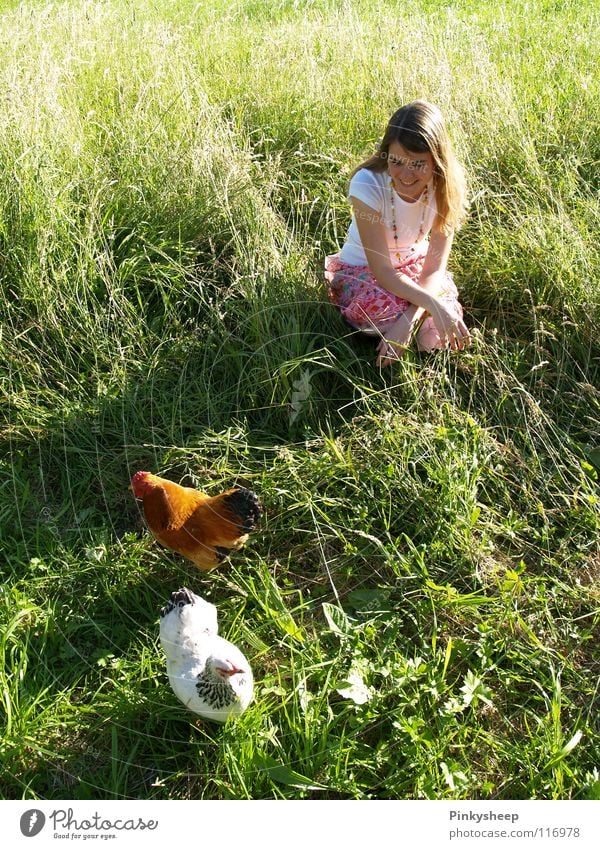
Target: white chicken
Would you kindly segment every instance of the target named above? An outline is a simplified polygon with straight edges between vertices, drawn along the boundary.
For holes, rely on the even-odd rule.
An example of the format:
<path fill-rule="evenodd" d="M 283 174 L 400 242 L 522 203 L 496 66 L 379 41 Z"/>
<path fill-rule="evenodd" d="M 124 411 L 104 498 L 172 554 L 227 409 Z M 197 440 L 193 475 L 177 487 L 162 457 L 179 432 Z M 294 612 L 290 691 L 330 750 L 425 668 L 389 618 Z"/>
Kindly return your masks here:
<path fill-rule="evenodd" d="M 167 673 L 174 693 L 187 708 L 205 718 L 222 723 L 231 715 L 238 716 L 248 707 L 253 695 L 253 675 L 248 661 L 237 647 L 218 635 L 217 611 L 215 606 L 185 588 L 171 594 L 170 601 L 161 609 L 160 632 L 161 643 L 167 659 Z"/>

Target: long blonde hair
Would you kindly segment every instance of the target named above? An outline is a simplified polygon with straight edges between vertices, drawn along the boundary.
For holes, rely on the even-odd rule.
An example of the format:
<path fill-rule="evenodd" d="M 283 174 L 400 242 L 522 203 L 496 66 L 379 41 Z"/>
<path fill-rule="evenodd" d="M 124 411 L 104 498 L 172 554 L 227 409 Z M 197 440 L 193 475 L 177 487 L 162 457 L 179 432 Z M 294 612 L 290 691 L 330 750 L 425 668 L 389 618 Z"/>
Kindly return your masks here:
<path fill-rule="evenodd" d="M 359 170 L 364 168 L 377 172 L 385 172 L 387 165 L 390 144 L 397 141 L 410 153 L 430 153 L 434 163 L 434 188 L 437 206 L 437 214 L 432 229 L 448 234 L 458 230 L 466 216 L 467 206 L 465 174 L 455 155 L 439 108 L 422 100 L 416 100 L 402 107 L 394 113 L 389 122 L 377 152 L 354 169 L 352 176 Z"/>

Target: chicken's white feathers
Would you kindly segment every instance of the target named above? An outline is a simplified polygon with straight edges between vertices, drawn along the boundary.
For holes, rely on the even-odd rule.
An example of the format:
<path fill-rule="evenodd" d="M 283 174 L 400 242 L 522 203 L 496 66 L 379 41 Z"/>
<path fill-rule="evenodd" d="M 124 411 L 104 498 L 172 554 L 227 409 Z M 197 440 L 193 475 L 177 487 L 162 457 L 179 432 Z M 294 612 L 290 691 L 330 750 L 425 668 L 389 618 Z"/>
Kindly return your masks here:
<path fill-rule="evenodd" d="M 219 722 L 225 722 L 229 715 L 240 715 L 251 701 L 253 693 L 253 676 L 249 663 L 241 651 L 234 645 L 218 635 L 217 612 L 215 606 L 183 587 L 171 595 L 169 603 L 161 610 L 160 633 L 161 642 L 167 658 L 167 671 L 173 691 L 186 707 L 203 717 Z"/>

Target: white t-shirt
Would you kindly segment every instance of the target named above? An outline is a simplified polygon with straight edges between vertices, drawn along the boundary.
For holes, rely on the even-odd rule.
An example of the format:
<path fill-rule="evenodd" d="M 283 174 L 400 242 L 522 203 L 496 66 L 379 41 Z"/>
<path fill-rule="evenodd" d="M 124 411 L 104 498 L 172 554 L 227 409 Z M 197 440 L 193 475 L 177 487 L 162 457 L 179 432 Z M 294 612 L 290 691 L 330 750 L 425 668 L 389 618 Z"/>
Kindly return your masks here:
<path fill-rule="evenodd" d="M 398 265 L 397 250 L 403 259 L 413 252 L 419 254 L 426 253 L 428 243 L 427 238 L 437 214 L 437 207 L 432 182 L 428 183 L 427 208 L 424 207 L 423 196 L 417 201 L 412 203 L 402 200 L 395 191 L 390 192 L 390 178 L 388 172 L 376 172 L 363 168 L 356 173 L 351 180 L 347 196 L 356 198 L 378 212 L 385 223 L 390 259 L 394 265 Z M 360 238 L 354 215 L 344 244 L 339 254 L 340 260 L 352 265 L 363 266 L 367 265 L 367 259 Z M 396 244 L 392 227 L 392 196 L 394 204 L 397 239 Z M 423 238 L 416 244 L 422 225 Z"/>

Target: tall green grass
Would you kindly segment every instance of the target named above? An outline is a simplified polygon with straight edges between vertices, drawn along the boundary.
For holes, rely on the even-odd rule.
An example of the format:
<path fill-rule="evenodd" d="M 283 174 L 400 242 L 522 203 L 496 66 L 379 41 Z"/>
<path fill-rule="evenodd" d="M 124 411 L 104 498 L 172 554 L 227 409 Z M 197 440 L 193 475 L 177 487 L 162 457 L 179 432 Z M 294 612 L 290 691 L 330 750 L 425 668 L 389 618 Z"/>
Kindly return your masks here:
<path fill-rule="evenodd" d="M 2 3 L 0 214 L 2 469 L 0 500 L 3 733 L 1 792 L 4 798 L 598 798 L 599 437 L 598 154 L 597 10 L 592 2 L 431 3 L 422 0 L 408 9 L 370 0 L 271 4 L 163 2 Z M 340 244 L 350 219 L 345 194 L 349 172 L 377 141 L 392 110 L 418 96 L 441 106 L 470 179 L 471 213 L 450 258 L 475 341 L 463 355 L 411 356 L 385 373 L 375 369 L 373 346 L 350 332 L 326 301 L 321 274 L 323 258 Z M 256 701 L 238 723 L 222 728 L 195 722 L 170 692 L 158 639 L 158 611 L 167 593 L 185 584 L 218 604 L 223 632 L 250 656 L 257 682 Z M 230 564 L 208 578 L 150 541 L 128 486 L 130 474 L 145 467 L 214 492 L 238 480 L 257 489 L 266 509 L 261 529 Z"/>

